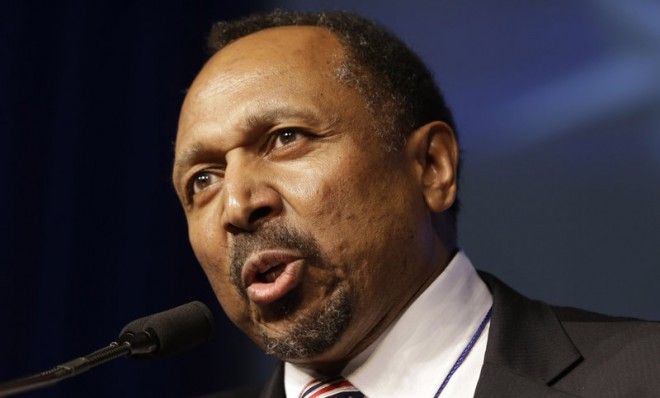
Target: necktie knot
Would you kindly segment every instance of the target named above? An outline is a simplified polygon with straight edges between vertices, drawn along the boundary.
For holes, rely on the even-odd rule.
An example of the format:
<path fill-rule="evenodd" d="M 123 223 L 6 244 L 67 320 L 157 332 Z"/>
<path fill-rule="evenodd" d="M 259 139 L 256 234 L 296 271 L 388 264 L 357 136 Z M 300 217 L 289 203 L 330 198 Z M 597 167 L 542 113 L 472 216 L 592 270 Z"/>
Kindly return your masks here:
<path fill-rule="evenodd" d="M 306 385 L 299 397 L 300 398 L 365 398 L 365 395 L 363 394 L 347 380 L 340 376 L 338 377 L 328 378 L 320 380 L 314 380 Z"/>

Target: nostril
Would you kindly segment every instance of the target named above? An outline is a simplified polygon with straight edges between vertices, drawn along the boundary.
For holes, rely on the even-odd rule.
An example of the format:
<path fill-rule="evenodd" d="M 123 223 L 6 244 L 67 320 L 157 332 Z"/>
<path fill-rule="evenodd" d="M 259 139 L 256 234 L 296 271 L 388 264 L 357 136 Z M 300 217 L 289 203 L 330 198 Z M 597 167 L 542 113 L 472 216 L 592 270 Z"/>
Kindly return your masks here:
<path fill-rule="evenodd" d="M 260 207 L 251 212 L 251 213 L 248 219 L 248 224 L 252 225 L 261 219 L 267 217 L 273 211 L 271 207 L 265 206 L 264 207 Z"/>

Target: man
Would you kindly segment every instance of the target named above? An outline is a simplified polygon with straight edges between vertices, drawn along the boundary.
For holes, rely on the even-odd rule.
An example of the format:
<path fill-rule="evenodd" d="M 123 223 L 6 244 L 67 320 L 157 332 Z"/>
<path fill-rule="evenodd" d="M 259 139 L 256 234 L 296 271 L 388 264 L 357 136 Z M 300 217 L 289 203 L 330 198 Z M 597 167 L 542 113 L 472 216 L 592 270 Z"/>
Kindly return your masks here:
<path fill-rule="evenodd" d="M 554 308 L 522 297 L 488 274 L 478 274 L 456 242 L 457 190 L 459 149 L 451 115 L 425 66 L 403 43 L 373 23 L 347 13 L 302 14 L 281 11 L 216 26 L 210 40 L 215 52 L 193 82 L 182 107 L 177 139 L 173 181 L 186 213 L 191 244 L 225 312 L 254 342 L 284 362 L 261 393 L 262 397 L 361 396 L 379 397 L 604 396 L 651 396 L 660 390 L 660 328 L 655 324 L 614 319 L 571 309 Z"/>

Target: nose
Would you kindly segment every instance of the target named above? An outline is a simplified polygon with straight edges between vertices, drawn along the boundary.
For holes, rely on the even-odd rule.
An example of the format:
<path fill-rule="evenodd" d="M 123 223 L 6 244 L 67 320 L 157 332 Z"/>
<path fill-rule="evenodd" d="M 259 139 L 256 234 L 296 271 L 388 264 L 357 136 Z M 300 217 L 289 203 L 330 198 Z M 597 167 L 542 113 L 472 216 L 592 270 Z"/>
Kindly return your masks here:
<path fill-rule="evenodd" d="M 228 162 L 224 178 L 224 191 L 223 228 L 228 232 L 234 234 L 253 231 L 266 221 L 281 214 L 283 208 L 281 195 L 268 182 L 266 171 L 258 167 L 258 160 L 251 161 L 246 159 L 241 161 Z"/>

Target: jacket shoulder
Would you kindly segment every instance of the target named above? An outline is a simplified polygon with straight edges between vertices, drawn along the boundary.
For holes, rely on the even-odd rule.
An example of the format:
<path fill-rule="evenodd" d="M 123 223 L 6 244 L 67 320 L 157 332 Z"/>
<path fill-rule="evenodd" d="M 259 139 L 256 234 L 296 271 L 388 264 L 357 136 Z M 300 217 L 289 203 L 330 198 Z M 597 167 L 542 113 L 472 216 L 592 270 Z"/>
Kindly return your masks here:
<path fill-rule="evenodd" d="M 631 318 L 610 316 L 568 307 L 553 307 L 558 319 L 569 337 L 581 353 L 583 359 L 557 384 L 558 388 L 570 386 L 570 390 L 597 396 L 609 396 L 618 391 L 614 396 L 647 396 L 644 392 L 660 390 L 660 323 Z"/>
<path fill-rule="evenodd" d="M 660 339 L 660 322 L 624 317 L 611 316 L 570 307 L 561 307 L 553 306 L 552 308 L 562 326 L 583 355 L 588 355 L 609 346 L 609 351 L 631 347 L 640 342 L 648 343 Z"/>
<path fill-rule="evenodd" d="M 610 316 L 568 307 L 558 307 L 524 297 L 490 274 L 480 271 L 480 275 L 493 294 L 493 315 L 484 364 L 477 391 L 479 397 L 512 396 L 503 394 L 494 394 L 492 388 L 500 386 L 500 392 L 523 386 L 519 379 L 547 389 L 527 393 L 516 396 L 547 396 L 552 392 L 584 397 L 657 397 L 660 387 L 660 323 L 636 319 Z"/>

